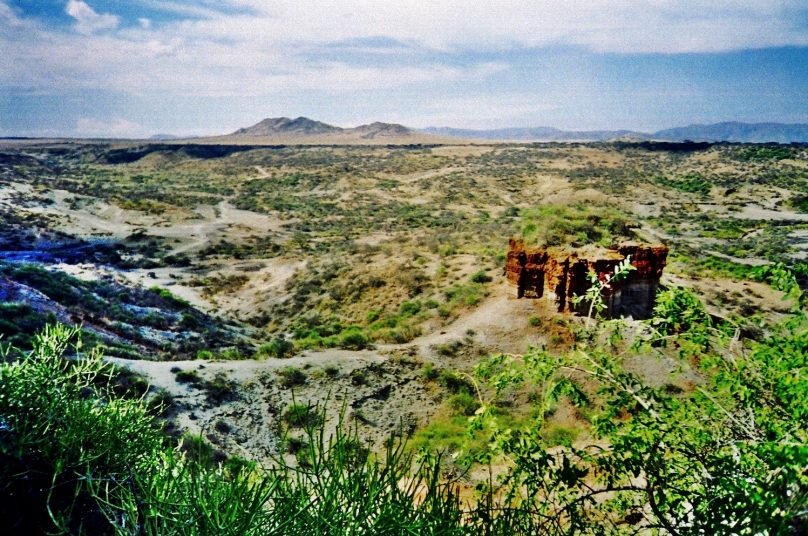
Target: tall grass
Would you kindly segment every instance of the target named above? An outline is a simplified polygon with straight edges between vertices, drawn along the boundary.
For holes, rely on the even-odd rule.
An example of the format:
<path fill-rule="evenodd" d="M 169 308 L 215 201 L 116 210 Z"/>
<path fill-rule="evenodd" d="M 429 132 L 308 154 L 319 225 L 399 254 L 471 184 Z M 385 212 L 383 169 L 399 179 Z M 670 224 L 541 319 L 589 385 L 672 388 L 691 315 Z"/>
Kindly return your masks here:
<path fill-rule="evenodd" d="M 370 453 L 355 432 L 339 426 L 334 434 L 326 437 L 320 418 L 305 426 L 305 452 L 298 453 L 299 466 L 294 467 L 279 456 L 272 468 L 257 470 L 244 465 L 235 470 L 228 463 L 213 468 L 184 455 L 182 450 L 167 443 L 143 399 L 122 399 L 114 396 L 110 379 L 111 370 L 96 351 L 83 356 L 76 329 L 56 325 L 35 336 L 34 348 L 23 359 L 0 365 L 0 487 L 6 500 L 0 501 L 0 534 L 232 535 L 467 534 L 470 528 L 460 522 L 463 514 L 454 486 L 439 479 L 440 460 L 431 456 L 417 461 L 401 442 L 391 440 L 381 455 Z"/>

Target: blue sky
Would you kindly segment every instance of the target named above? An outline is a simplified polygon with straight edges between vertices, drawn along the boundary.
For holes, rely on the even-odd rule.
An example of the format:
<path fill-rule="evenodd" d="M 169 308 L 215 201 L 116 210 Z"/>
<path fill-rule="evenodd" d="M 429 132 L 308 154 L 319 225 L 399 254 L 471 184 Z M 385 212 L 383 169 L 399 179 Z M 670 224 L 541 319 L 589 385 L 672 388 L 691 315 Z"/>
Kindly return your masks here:
<path fill-rule="evenodd" d="M 378 0 L 217 0 L 126 0 L 0 0 L 0 135 L 140 137 L 162 132 L 185 135 L 226 133 L 266 117 L 303 115 L 346 127 L 378 120 L 418 127 L 437 126 L 496 128 L 511 126 L 551 126 L 570 129 L 631 129 L 649 131 L 686 124 L 731 120 L 748 121 L 808 122 L 808 4 L 804 1 L 747 0 L 559 1 L 490 0 L 479 6 L 463 0 L 393 2 Z"/>

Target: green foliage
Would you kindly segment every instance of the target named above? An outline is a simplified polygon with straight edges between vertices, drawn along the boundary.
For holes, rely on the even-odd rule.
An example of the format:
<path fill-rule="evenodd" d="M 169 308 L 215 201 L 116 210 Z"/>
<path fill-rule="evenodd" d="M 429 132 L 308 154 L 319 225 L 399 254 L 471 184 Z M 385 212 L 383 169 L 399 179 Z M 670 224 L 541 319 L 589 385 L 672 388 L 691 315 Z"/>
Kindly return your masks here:
<path fill-rule="evenodd" d="M 294 403 L 287 408 L 283 415 L 284 420 L 290 427 L 313 428 L 320 426 L 324 421 L 324 415 L 315 407 L 310 405 Z"/>
<path fill-rule="evenodd" d="M 439 344 L 435 346 L 435 351 L 440 355 L 448 357 L 452 357 L 457 355 L 459 351 L 463 348 L 464 342 L 460 340 L 455 340 L 448 342 Z"/>
<path fill-rule="evenodd" d="M 279 370 L 278 374 L 281 378 L 281 384 L 283 387 L 288 389 L 294 387 L 306 384 L 308 380 L 306 373 L 298 368 L 289 366 L 291 367 L 285 367 Z"/>
<path fill-rule="evenodd" d="M 487 274 L 485 270 L 481 270 L 474 273 L 470 278 L 473 283 L 489 283 L 494 279 L 489 275 Z"/>
<path fill-rule="evenodd" d="M 277 358 L 285 358 L 294 352 L 294 343 L 281 336 L 273 338 L 270 342 L 260 346 L 257 352 L 257 357 L 262 357 L 267 356 Z"/>
<path fill-rule="evenodd" d="M 462 389 L 450 398 L 449 402 L 450 407 L 461 414 L 467 416 L 472 416 L 481 406 L 480 402 L 476 396 L 465 389 Z"/>
<path fill-rule="evenodd" d="M 225 372 L 217 372 L 211 380 L 204 382 L 203 387 L 209 400 L 214 402 L 219 403 L 235 398 L 237 393 L 237 385 L 235 381 L 229 378 Z"/>
<path fill-rule="evenodd" d="M 360 327 L 352 327 L 340 333 L 339 340 L 339 345 L 341 348 L 359 350 L 367 348 L 369 344 L 368 338 Z"/>
<path fill-rule="evenodd" d="M 175 380 L 179 383 L 185 383 L 196 386 L 201 384 L 202 380 L 199 374 L 196 370 L 179 370 L 179 369 L 175 371 Z"/>
<path fill-rule="evenodd" d="M 498 396 L 525 381 L 538 388 L 536 421 L 525 429 L 500 427 L 489 400 L 472 418 L 472 429 L 490 431 L 496 451 L 511 459 L 514 467 L 496 491 L 502 498 L 500 504 L 516 521 L 515 533 L 558 534 L 624 534 L 660 531 L 667 534 L 787 534 L 804 528 L 808 486 L 803 460 L 808 459 L 808 378 L 805 374 L 808 351 L 808 324 L 801 313 L 778 328 L 776 334 L 760 342 L 749 342 L 745 351 L 717 347 L 723 339 L 715 336 L 714 351 L 701 353 L 703 381 L 691 389 L 652 386 L 622 367 L 620 357 L 594 349 L 556 357 L 534 350 L 518 359 L 500 355 L 478 366 L 476 373 Z M 656 317 L 649 322 L 675 341 L 711 325 L 702 305 L 689 291 L 673 288 L 661 297 Z M 585 403 L 582 392 L 569 382 L 570 371 L 585 378 L 599 394 L 597 407 L 589 407 L 593 438 L 590 444 L 574 444 L 572 433 L 562 432 L 543 417 L 561 395 L 576 404 Z M 565 448 L 552 448 L 558 442 Z"/>
<path fill-rule="evenodd" d="M 0 366 L 0 488 L 5 492 L 0 507 L 0 532 L 7 534 L 58 534 L 181 535 L 223 534 L 245 536 L 293 534 L 307 535 L 408 534 L 445 535 L 470 534 L 451 483 L 439 483 L 440 458 L 427 457 L 417 463 L 400 442 L 391 440 L 382 456 L 373 457 L 357 436 L 340 425 L 328 440 L 321 430 L 322 413 L 310 406 L 292 407 L 286 415 L 305 431 L 298 450 L 307 465 L 295 469 L 279 457 L 273 470 L 259 473 L 250 462 L 235 458 L 217 466 L 218 453 L 199 436 L 186 435 L 179 450 L 167 448 L 142 400 L 119 400 L 97 386 L 106 369 L 98 354 L 67 359 L 62 356 L 74 347 L 77 330 L 47 328 L 24 360 Z"/>
<path fill-rule="evenodd" d="M 190 305 L 187 301 L 183 299 L 176 296 L 168 290 L 157 286 L 153 286 L 148 289 L 163 299 L 176 305 L 182 307 L 189 307 Z"/>
<path fill-rule="evenodd" d="M 488 292 L 483 284 L 474 282 L 465 284 L 454 284 L 443 292 L 450 307 L 461 306 L 473 306 L 478 304 L 484 297 L 488 295 Z"/>
<path fill-rule="evenodd" d="M 20 350 L 30 350 L 34 341 L 33 334 L 44 328 L 47 324 L 55 322 L 55 316 L 51 313 L 44 314 L 36 311 L 29 305 L 18 303 L 0 303 L 0 340 L 0 347 L 13 347 Z"/>
<path fill-rule="evenodd" d="M 781 263 L 774 263 L 776 264 L 765 265 L 758 268 L 753 272 L 752 277 L 757 280 L 765 281 L 774 288 L 784 293 L 784 300 L 793 300 L 794 304 L 794 311 L 799 312 L 805 309 L 808 304 L 808 295 L 802 288 L 794 272 Z M 805 277 L 808 273 L 808 267 L 802 265 L 797 273 Z"/>
<path fill-rule="evenodd" d="M 437 379 L 439 374 L 439 370 L 435 368 L 432 363 L 425 363 L 422 367 L 421 372 L 421 376 L 425 379 L 431 381 Z"/>
<path fill-rule="evenodd" d="M 808 213 L 808 195 L 804 194 L 797 194 L 788 199 L 788 205 L 795 210 L 802 213 Z"/>
<path fill-rule="evenodd" d="M 679 287 L 675 287 L 658 293 L 651 323 L 661 335 L 671 335 L 689 332 L 696 330 L 703 331 L 712 326 L 712 320 L 699 299 L 689 290 Z"/>
<path fill-rule="evenodd" d="M 78 359 L 64 359 L 64 354 L 80 350 L 77 328 L 48 327 L 35 338 L 33 348 L 27 357 L 13 363 L 0 365 L 0 483 L 6 497 L 0 506 L 0 533 L 84 532 L 96 533 L 107 524 L 93 495 L 97 479 L 126 481 L 133 471 L 145 470 L 156 451 L 162 447 L 163 441 L 141 401 L 114 397 L 103 378 L 110 374 L 97 352 Z"/>
<path fill-rule="evenodd" d="M 697 194 L 703 197 L 707 196 L 711 190 L 712 184 L 704 179 L 701 175 L 693 173 L 675 179 L 671 179 L 659 176 L 655 178 L 655 182 L 663 186 L 685 192 Z"/>
<path fill-rule="evenodd" d="M 463 393 L 471 394 L 476 392 L 473 383 L 468 376 L 449 370 L 444 369 L 439 372 L 437 379 L 438 383 L 450 392 L 454 394 Z"/>
<path fill-rule="evenodd" d="M 780 160 L 793 157 L 793 151 L 790 147 L 775 145 L 755 145 L 740 148 L 734 152 L 735 158 L 744 161 L 757 161 Z"/>
<path fill-rule="evenodd" d="M 412 301 L 403 301 L 399 308 L 399 314 L 403 317 L 413 316 L 421 311 L 422 305 L 419 300 Z"/>
<path fill-rule="evenodd" d="M 571 245 L 577 247 L 593 243 L 608 246 L 619 240 L 632 238 L 634 225 L 625 214 L 610 206 L 588 203 L 577 203 L 573 205 L 544 205 L 521 211 L 522 227 L 522 234 L 527 244 L 533 246 L 550 246 Z"/>

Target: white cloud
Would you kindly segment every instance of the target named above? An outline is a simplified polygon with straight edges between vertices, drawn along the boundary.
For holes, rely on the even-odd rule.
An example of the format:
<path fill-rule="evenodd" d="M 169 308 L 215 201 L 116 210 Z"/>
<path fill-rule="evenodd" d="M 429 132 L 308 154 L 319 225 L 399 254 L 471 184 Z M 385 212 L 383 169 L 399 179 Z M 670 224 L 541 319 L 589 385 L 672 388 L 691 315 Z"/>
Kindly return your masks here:
<path fill-rule="evenodd" d="M 162 9 L 187 18 L 155 24 L 144 17 L 127 27 L 115 14 L 99 14 L 83 0 L 69 0 L 65 6 L 81 35 L 56 30 L 12 11 L 4 0 L 0 0 L 0 21 L 13 21 L 0 27 L 0 87 L 28 88 L 32 91 L 60 91 L 66 89 L 96 89 L 137 94 L 226 95 L 270 95 L 289 91 L 313 89 L 332 92 L 383 89 L 419 84 L 485 80 L 508 70 L 508 54 L 544 47 L 575 46 L 598 52 L 627 53 L 719 52 L 739 49 L 808 44 L 805 0 L 650 0 L 642 2 L 623 0 L 493 0 L 475 3 L 462 0 L 395 2 L 376 0 L 277 0 L 223 0 L 217 3 L 135 1 L 153 9 Z M 501 58 L 495 62 L 469 59 L 491 57 Z"/>
<path fill-rule="evenodd" d="M 646 1 L 610 0 L 556 0 L 552 1 L 496 0 L 474 3 L 462 0 L 394 2 L 374 0 L 322 0 L 267 2 L 263 0 L 230 0 L 227 5 L 248 9 L 250 14 L 210 16 L 187 24 L 184 30 L 222 38 L 258 39 L 266 43 L 297 42 L 310 43 L 383 36 L 439 50 L 469 49 L 484 50 L 555 45 L 580 45 L 600 51 L 623 52 L 688 52 L 719 51 L 807 43 L 806 29 L 797 23 L 806 10 L 803 0 L 764 1 L 734 0 L 653 0 Z"/>
<path fill-rule="evenodd" d="M 116 28 L 119 24 L 120 20 L 117 16 L 109 14 L 99 14 L 90 6 L 82 0 L 69 0 L 64 11 L 76 20 L 76 28 L 80 33 L 89 34 L 99 30 L 110 29 Z"/>

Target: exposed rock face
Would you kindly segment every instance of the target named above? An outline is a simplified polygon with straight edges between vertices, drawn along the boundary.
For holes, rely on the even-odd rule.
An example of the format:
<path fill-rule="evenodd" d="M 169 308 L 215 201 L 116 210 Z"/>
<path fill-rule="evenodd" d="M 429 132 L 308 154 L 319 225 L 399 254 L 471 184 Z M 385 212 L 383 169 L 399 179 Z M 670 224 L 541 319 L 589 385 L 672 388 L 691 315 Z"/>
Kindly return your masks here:
<path fill-rule="evenodd" d="M 526 249 L 522 240 L 510 239 L 506 265 L 506 274 L 509 280 L 517 285 L 517 297 L 539 298 L 545 296 L 556 302 L 559 312 L 570 311 L 587 312 L 590 305 L 583 303 L 576 306 L 570 300 L 575 296 L 584 294 L 591 285 L 587 277 L 588 272 L 595 272 L 601 281 L 614 272 L 614 268 L 630 255 L 630 262 L 636 269 L 630 272 L 626 278 L 612 284 L 604 290 L 603 295 L 607 307 L 606 314 L 613 317 L 628 316 L 639 319 L 651 317 L 655 296 L 668 254 L 668 247 L 660 245 L 623 244 L 614 249 L 591 247 L 577 249 L 557 248 Z"/>

